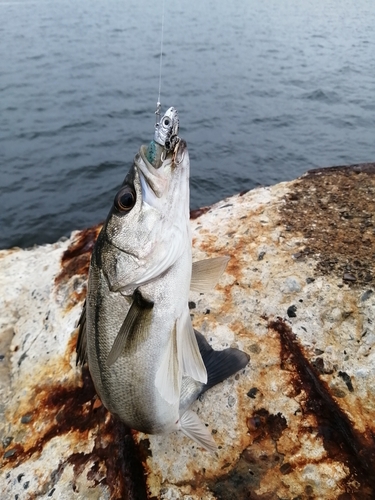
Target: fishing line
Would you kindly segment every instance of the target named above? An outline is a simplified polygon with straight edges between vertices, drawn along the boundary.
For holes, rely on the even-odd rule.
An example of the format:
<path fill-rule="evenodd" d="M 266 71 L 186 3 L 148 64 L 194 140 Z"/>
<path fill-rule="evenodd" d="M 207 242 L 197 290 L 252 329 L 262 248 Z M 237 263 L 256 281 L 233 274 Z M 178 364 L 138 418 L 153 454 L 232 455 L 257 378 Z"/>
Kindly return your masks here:
<path fill-rule="evenodd" d="M 162 19 L 161 34 L 160 55 L 159 77 L 159 88 L 158 99 L 157 101 L 155 115 L 156 113 L 156 122 L 157 124 L 160 118 L 161 103 L 160 101 L 161 97 L 161 93 L 162 71 L 162 67 L 163 49 L 164 27 L 164 22 L 165 4 L 165 0 L 163 0 L 162 3 Z"/>

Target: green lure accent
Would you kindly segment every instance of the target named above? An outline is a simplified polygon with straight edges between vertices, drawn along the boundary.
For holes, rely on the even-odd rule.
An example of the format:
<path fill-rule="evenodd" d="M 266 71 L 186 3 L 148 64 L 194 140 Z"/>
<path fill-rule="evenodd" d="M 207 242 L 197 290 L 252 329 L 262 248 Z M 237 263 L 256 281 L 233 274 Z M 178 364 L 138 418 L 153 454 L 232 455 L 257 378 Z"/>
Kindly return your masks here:
<path fill-rule="evenodd" d="M 152 140 L 149 145 L 148 147 L 146 156 L 148 161 L 152 164 L 154 165 L 154 164 L 156 157 L 156 151 L 157 153 L 156 146 L 157 146 L 154 140 Z"/>

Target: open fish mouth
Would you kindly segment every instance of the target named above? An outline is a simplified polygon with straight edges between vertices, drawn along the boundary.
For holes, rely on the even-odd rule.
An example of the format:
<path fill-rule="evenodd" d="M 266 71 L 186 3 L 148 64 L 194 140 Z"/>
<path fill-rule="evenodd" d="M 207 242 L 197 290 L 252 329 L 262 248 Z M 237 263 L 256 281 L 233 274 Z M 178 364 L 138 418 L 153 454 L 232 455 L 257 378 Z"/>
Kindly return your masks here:
<path fill-rule="evenodd" d="M 136 156 L 134 162 L 139 174 L 141 183 L 143 200 L 147 203 L 153 206 L 157 205 L 155 198 L 160 199 L 166 196 L 168 192 L 171 178 L 173 174 L 173 170 L 179 167 L 184 158 L 186 149 L 186 143 L 183 139 L 178 139 L 173 150 L 169 152 L 164 149 L 161 158 L 161 164 L 159 168 L 155 168 L 148 159 L 147 150 L 147 146 L 143 145 Z"/>
<path fill-rule="evenodd" d="M 168 188 L 168 180 L 163 171 L 163 165 L 158 169 L 153 166 L 149 161 L 147 157 L 147 147 L 143 145 L 136 156 L 134 161 L 140 175 L 140 180 L 141 180 L 143 199 L 147 198 L 147 195 L 150 189 L 157 198 L 162 198 Z"/>

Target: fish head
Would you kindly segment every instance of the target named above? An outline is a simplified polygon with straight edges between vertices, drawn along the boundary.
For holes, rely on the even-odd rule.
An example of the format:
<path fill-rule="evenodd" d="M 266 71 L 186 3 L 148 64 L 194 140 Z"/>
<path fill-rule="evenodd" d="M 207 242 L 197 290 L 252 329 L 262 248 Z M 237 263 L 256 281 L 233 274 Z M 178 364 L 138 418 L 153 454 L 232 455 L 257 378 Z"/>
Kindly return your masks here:
<path fill-rule="evenodd" d="M 165 273 L 182 255 L 190 252 L 190 268 L 191 266 L 191 239 L 189 221 L 189 172 L 190 166 L 187 146 L 185 141 L 178 138 L 171 150 L 158 145 L 162 149 L 157 168 L 149 161 L 147 146 L 142 146 L 135 157 L 133 165 L 115 197 L 113 205 L 103 228 L 103 254 L 106 258 L 101 258 L 101 266 L 111 290 L 130 295 L 138 286 L 151 282 Z"/>

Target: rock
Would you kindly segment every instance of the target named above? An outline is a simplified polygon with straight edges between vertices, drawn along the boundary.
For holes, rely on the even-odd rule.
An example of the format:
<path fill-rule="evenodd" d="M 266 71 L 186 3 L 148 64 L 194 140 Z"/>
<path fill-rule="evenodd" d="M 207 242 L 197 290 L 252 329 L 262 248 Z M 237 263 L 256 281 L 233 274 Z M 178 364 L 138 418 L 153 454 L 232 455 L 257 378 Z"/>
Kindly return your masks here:
<path fill-rule="evenodd" d="M 163 436 L 149 436 L 131 430 L 110 416 L 97 398 L 88 371 L 75 368 L 76 325 L 85 295 L 89 258 L 99 227 L 73 233 L 69 240 L 27 250 L 13 249 L 0 252 L 0 375 L 0 429 L 2 446 L 0 488 L 3 498 L 80 499 L 243 499 L 375 499 L 375 347 L 374 251 L 375 247 L 375 166 L 370 164 L 313 171 L 295 181 L 250 191 L 196 212 L 192 224 L 194 260 L 224 254 L 232 257 L 219 285 L 209 294 L 190 296 L 194 327 L 201 331 L 216 349 L 235 345 L 252 355 L 248 368 L 204 394 L 193 406 L 213 434 L 219 448 L 213 457 L 180 433 Z"/>

